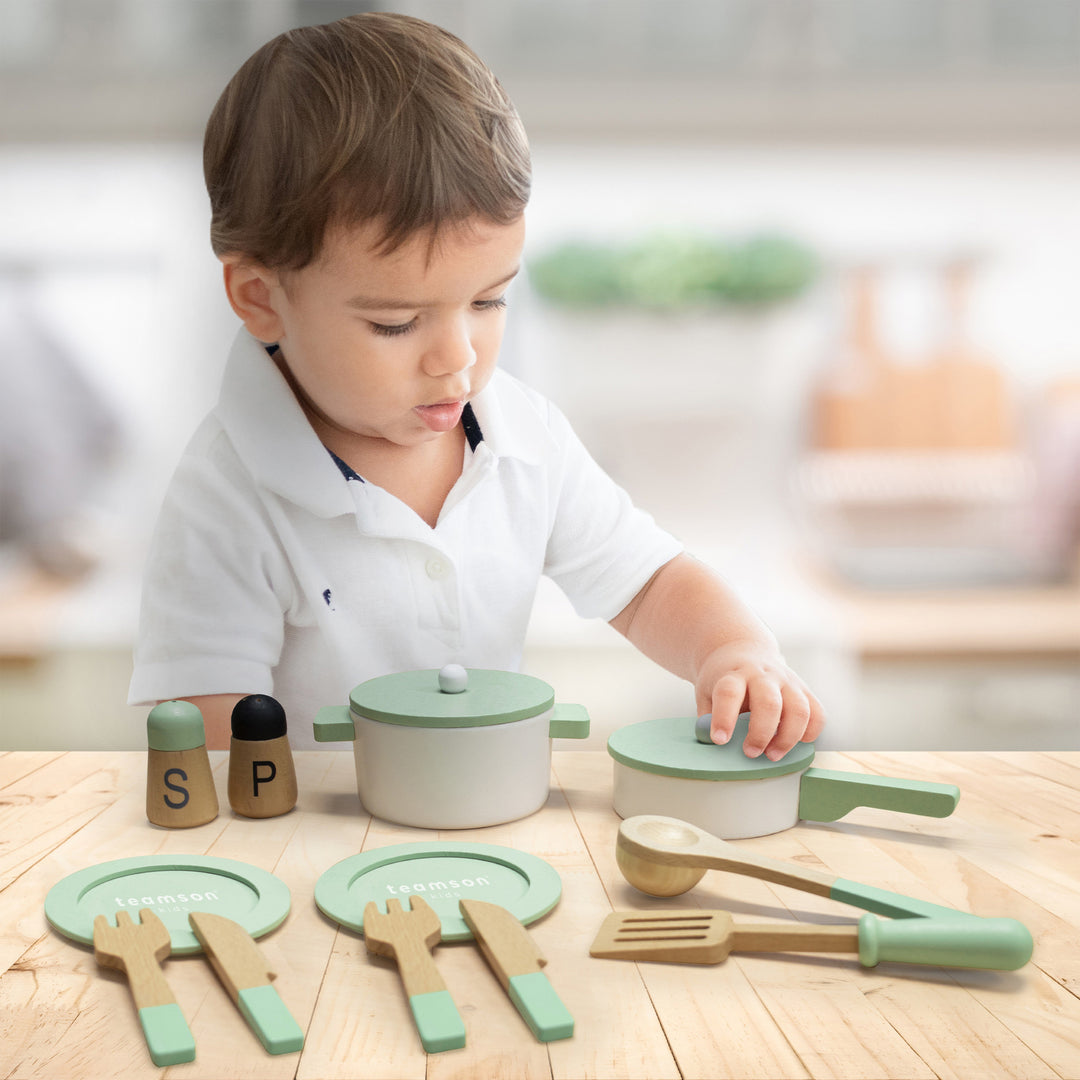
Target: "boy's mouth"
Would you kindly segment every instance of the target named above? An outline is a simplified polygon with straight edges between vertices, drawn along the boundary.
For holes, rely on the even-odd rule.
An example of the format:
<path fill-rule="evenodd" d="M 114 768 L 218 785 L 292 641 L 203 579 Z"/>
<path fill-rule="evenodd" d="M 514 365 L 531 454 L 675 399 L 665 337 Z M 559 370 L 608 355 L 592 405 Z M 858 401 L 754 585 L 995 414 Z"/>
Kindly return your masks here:
<path fill-rule="evenodd" d="M 460 422 L 465 403 L 462 399 L 428 405 L 416 406 L 414 410 L 430 430 L 437 432 L 445 432 L 453 429 Z"/>

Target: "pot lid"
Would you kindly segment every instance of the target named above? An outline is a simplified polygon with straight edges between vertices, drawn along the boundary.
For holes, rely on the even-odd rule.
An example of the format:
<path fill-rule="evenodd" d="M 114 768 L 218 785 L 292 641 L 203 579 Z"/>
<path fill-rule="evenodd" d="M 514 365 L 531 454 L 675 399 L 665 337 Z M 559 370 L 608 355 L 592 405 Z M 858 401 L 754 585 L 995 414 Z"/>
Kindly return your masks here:
<path fill-rule="evenodd" d="M 466 669 L 458 665 L 447 665 L 440 670 L 419 670 L 380 676 L 360 684 L 350 694 L 351 709 L 356 715 L 395 725 L 443 728 L 490 726 L 518 721 L 547 711 L 554 706 L 554 691 L 546 682 L 528 675 L 498 670 Z"/>
<path fill-rule="evenodd" d="M 739 717 L 731 738 L 726 745 L 706 744 L 698 741 L 695 734 L 696 717 L 653 719 L 621 728 L 610 736 L 607 746 L 609 754 L 617 761 L 632 768 L 656 774 L 706 780 L 748 780 L 782 775 L 806 769 L 813 760 L 815 752 L 812 743 L 798 743 L 782 758 L 774 762 L 763 756 L 758 758 L 747 757 L 741 748 L 748 730 L 749 712 Z"/>

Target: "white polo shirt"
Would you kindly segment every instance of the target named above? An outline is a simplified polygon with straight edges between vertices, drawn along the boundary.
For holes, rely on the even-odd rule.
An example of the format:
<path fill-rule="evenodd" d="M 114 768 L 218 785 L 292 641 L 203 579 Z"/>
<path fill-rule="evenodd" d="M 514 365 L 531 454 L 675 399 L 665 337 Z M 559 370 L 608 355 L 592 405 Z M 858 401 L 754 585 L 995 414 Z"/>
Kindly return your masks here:
<path fill-rule="evenodd" d="M 472 403 L 474 424 L 462 474 L 451 491 L 433 529 L 396 497 L 350 472 L 323 447 L 277 367 L 259 342 L 242 329 L 229 355 L 218 405 L 198 428 L 173 477 L 158 521 L 145 574 L 141 618 L 129 704 L 144 704 L 184 696 L 224 693 L 270 693 L 285 707 L 293 748 L 313 748 L 312 719 L 322 705 L 347 703 L 350 688 L 375 675 L 453 663 L 517 671 L 539 576 L 546 573 L 563 589 L 580 615 L 608 620 L 622 610 L 655 571 L 683 548 L 639 509 L 590 457 L 561 413 L 541 396 L 500 370 Z"/>

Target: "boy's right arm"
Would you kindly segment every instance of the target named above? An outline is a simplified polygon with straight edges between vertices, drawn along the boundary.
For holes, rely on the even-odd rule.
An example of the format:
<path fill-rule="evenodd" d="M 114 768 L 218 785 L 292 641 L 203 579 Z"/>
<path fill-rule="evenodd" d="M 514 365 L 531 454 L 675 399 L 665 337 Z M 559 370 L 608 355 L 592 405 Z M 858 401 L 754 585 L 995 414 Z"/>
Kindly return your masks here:
<path fill-rule="evenodd" d="M 186 697 L 181 700 L 186 700 L 198 707 L 203 717 L 206 737 L 206 746 L 208 750 L 229 750 L 231 742 L 231 715 L 234 707 L 246 694 L 217 694 Z"/>

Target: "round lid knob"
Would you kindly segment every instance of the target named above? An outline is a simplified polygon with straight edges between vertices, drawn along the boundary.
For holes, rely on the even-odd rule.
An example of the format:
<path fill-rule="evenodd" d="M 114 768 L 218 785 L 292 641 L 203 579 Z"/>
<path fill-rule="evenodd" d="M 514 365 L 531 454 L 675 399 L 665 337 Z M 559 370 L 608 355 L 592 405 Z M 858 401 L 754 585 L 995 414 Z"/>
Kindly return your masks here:
<path fill-rule="evenodd" d="M 439 688 L 441 692 L 455 694 L 464 692 L 468 685 L 468 673 L 462 665 L 450 663 L 444 666 L 438 673 Z"/>
<path fill-rule="evenodd" d="M 244 741 L 263 741 L 278 738 L 285 735 L 287 730 L 286 716 L 283 708 L 277 700 L 267 695 L 256 694 L 244 697 L 235 705 L 231 715 L 231 728 L 233 738 Z"/>
<path fill-rule="evenodd" d="M 162 751 L 176 751 L 194 749 L 204 745 L 206 740 L 203 718 L 199 708 L 188 701 L 174 700 L 160 703 L 150 711 L 147 720 L 148 745 L 150 749 Z"/>

